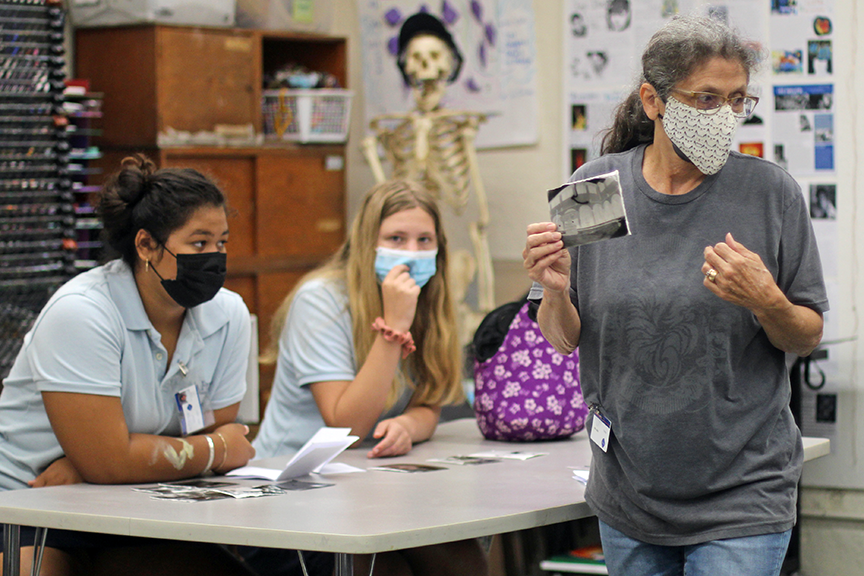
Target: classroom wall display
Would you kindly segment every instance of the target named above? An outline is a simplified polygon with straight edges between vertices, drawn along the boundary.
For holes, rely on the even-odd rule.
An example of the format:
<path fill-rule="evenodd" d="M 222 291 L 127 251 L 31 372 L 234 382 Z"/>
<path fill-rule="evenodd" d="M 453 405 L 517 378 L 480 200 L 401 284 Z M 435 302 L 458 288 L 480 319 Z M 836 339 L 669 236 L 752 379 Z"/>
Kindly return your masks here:
<path fill-rule="evenodd" d="M 820 0 L 779 2 L 775 0 L 772 4 L 770 17 L 771 67 L 773 82 L 774 111 L 773 138 L 774 161 L 786 168 L 796 177 L 806 177 L 835 172 L 834 107 L 834 86 L 831 82 L 834 72 L 833 35 L 834 1 Z"/>
<path fill-rule="evenodd" d="M 850 339 L 843 334 L 839 312 L 844 304 L 841 297 L 840 262 L 841 245 L 838 221 L 838 194 L 843 194 L 836 182 L 835 112 L 837 103 L 834 82 L 834 18 L 835 4 L 833 0 L 772 0 L 769 20 L 773 104 L 772 141 L 773 160 L 788 170 L 801 185 L 809 205 L 811 221 L 822 260 L 823 271 L 831 309 L 825 316 L 822 346 L 826 351 L 822 360 L 811 362 L 812 381 L 805 382 L 801 390 L 801 429 L 804 434 L 826 437 L 832 440 L 832 453 L 842 449 L 836 442 L 845 424 L 838 416 L 837 400 L 841 387 L 842 368 L 836 346 L 845 344 Z"/>
<path fill-rule="evenodd" d="M 778 75 L 794 75 L 826 78 L 833 74 L 833 50 L 832 43 L 833 21 L 833 2 L 825 1 L 814 2 L 810 1 L 779 7 L 773 5 L 770 18 L 772 45 L 771 50 L 771 57 L 773 72 Z"/>
<path fill-rule="evenodd" d="M 477 148 L 486 148 L 533 144 L 537 142 L 537 116 L 534 18 L 531 0 L 444 0 L 440 2 L 417 0 L 359 0 L 358 5 L 361 30 L 366 123 L 380 114 L 408 112 L 415 107 L 412 95 L 398 70 L 396 60 L 400 28 L 405 19 L 419 11 L 429 12 L 442 21 L 452 36 L 464 59 L 460 75 L 448 88 L 442 103 L 443 108 L 487 113 L 489 119 L 480 127 L 476 142 Z"/>

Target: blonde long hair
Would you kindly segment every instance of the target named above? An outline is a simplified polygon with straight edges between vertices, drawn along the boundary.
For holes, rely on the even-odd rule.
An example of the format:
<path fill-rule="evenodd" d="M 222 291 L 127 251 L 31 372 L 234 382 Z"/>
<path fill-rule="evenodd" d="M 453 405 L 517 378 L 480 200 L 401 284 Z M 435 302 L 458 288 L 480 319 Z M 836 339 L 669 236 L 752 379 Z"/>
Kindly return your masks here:
<path fill-rule="evenodd" d="M 278 356 L 278 345 L 290 307 L 299 288 L 308 281 L 317 278 L 326 278 L 344 282 L 347 289 L 349 310 L 351 314 L 355 357 L 358 368 L 363 365 L 377 335 L 371 328 L 374 318 L 384 315 L 381 291 L 374 268 L 379 231 L 382 221 L 395 213 L 418 207 L 428 213 L 434 220 L 438 246 L 435 274 L 421 290 L 411 331 L 418 349 L 402 362 L 402 370 L 393 382 L 387 401 L 388 408 L 395 404 L 405 386 L 416 387 L 411 404 L 437 406 L 461 402 L 465 399 L 461 383 L 461 353 L 458 343 L 455 314 L 447 278 L 448 258 L 447 243 L 437 203 L 431 194 L 416 183 L 399 180 L 391 180 L 378 185 L 367 193 L 360 211 L 354 221 L 348 239 L 328 261 L 302 278 L 281 304 L 272 321 L 268 348 L 261 361 L 273 364 Z"/>

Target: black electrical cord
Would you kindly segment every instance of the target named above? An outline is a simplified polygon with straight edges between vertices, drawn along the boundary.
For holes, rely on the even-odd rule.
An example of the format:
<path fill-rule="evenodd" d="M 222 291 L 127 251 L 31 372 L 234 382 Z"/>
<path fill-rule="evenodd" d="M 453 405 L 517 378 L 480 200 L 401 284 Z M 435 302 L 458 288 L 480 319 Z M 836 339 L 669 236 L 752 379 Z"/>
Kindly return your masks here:
<path fill-rule="evenodd" d="M 815 391 L 823 388 L 826 382 L 826 377 L 824 372 L 810 355 L 803 359 L 804 369 L 803 382 L 808 388 Z M 814 384 L 811 380 L 811 363 L 819 375 L 819 382 Z"/>

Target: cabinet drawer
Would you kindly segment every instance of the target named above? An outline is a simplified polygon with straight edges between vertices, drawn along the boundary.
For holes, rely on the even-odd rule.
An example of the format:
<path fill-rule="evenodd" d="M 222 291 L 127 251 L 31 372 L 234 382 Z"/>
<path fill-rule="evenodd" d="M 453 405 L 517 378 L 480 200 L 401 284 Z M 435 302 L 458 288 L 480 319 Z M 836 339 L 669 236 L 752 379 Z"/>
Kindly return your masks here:
<path fill-rule="evenodd" d="M 338 248 L 345 238 L 344 171 L 326 170 L 324 154 L 290 156 L 259 156 L 257 176 L 258 185 L 256 234 L 259 256 L 276 257 L 287 256 L 310 257 L 327 257 Z"/>

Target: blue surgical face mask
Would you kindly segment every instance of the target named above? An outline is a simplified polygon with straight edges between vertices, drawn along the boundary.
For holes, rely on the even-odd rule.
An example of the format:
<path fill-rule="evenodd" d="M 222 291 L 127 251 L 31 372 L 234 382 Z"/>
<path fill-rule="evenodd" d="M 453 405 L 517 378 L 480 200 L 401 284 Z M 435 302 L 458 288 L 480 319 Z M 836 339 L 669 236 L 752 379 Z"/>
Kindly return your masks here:
<path fill-rule="evenodd" d="M 376 250 L 375 271 L 380 283 L 394 266 L 401 265 L 408 265 L 410 277 L 422 288 L 436 272 L 436 265 L 437 249 L 420 251 L 402 250 L 379 247 Z"/>

